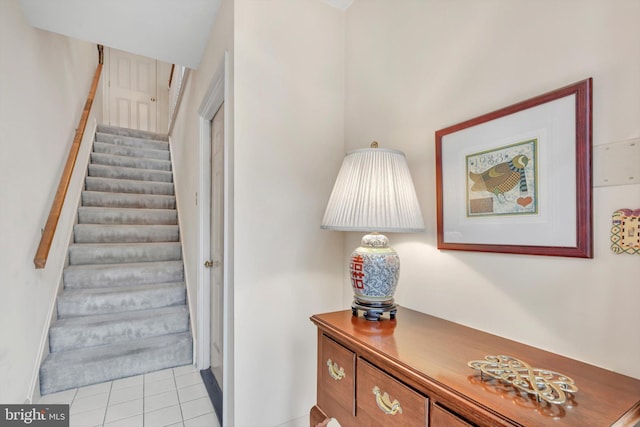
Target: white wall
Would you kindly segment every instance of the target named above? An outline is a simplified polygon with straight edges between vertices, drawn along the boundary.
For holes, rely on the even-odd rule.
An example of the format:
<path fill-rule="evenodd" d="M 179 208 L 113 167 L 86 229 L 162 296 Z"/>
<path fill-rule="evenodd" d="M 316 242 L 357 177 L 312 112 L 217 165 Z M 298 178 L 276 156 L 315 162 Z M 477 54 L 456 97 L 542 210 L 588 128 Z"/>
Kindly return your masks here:
<path fill-rule="evenodd" d="M 17 0 L 2 0 L 0 4 L 0 180 L 0 285 L 2 292 L 0 305 L 0 403 L 23 403 L 29 394 L 30 382 L 40 354 L 40 341 L 48 321 L 48 314 L 60 279 L 80 187 L 73 185 L 69 191 L 71 202 L 65 205 L 45 270 L 35 270 L 33 260 L 40 237 L 40 229 L 44 226 L 89 89 L 97 63 L 97 50 L 94 44 L 74 40 L 32 28 L 25 21 Z M 87 149 L 77 162 L 86 164 Z"/>
<path fill-rule="evenodd" d="M 344 12 L 317 0 L 280 0 L 268 1 L 236 0 L 235 7 L 235 243 L 235 426 L 274 426 L 307 414 L 315 400 L 316 356 L 316 330 L 308 318 L 313 314 L 341 308 L 343 264 L 341 233 L 320 230 L 321 219 L 344 152 Z"/>
<path fill-rule="evenodd" d="M 343 155 L 344 45 L 344 12 L 315 0 L 283 0 L 264 2 L 223 0 L 200 68 L 190 74 L 171 138 L 186 271 L 192 308 L 197 305 L 198 243 L 198 208 L 195 202 L 198 189 L 199 141 L 199 118 L 197 110 L 225 52 L 229 51 L 231 60 L 230 97 L 225 100 L 231 126 L 227 131 L 233 150 L 234 246 L 233 294 L 235 318 L 233 327 L 234 363 L 231 377 L 224 380 L 234 382 L 229 401 L 233 406 L 224 415 L 226 424 L 240 426 L 277 425 L 306 415 L 315 399 L 316 334 L 308 317 L 315 313 L 340 308 L 343 266 L 341 234 L 319 230 L 321 216 Z"/>
<path fill-rule="evenodd" d="M 640 187 L 635 185 L 593 189 L 595 259 L 576 259 L 436 250 L 434 131 L 591 76 L 594 80 L 593 143 L 597 145 L 640 136 L 640 30 L 637 24 L 640 13 L 640 2 L 623 0 L 554 1 L 495 0 L 471 1 L 404 0 L 400 4 L 383 0 L 356 1 L 347 12 L 346 143 L 347 149 L 366 147 L 373 139 L 406 152 L 426 222 L 426 234 L 389 236 L 404 263 L 396 298 L 399 304 L 507 337 L 640 378 L 639 288 L 640 264 L 638 256 L 612 254 L 609 249 L 612 212 L 619 208 L 640 208 Z M 345 251 L 357 246 L 360 236 L 351 233 L 345 244 Z M 345 284 L 345 297 L 351 296 Z"/>
<path fill-rule="evenodd" d="M 195 317 L 198 305 L 198 273 L 202 274 L 204 269 L 199 261 L 200 232 L 199 227 L 199 207 L 196 201 L 203 197 L 198 195 L 199 190 L 200 144 L 200 118 L 198 111 L 207 90 L 219 67 L 223 66 L 225 53 L 229 51 L 231 64 L 231 74 L 227 83 L 231 89 L 229 98 L 224 101 L 228 112 L 227 119 L 233 125 L 233 54 L 234 0 L 223 0 L 215 19 L 208 43 L 198 70 L 191 70 L 184 87 L 184 92 L 171 134 L 172 155 L 177 202 L 183 248 L 183 253 L 190 308 L 195 340 L 200 334 Z M 227 383 L 225 390 L 229 396 L 229 402 L 233 402 L 233 375 L 225 378 Z M 233 413 L 225 407 L 225 423 L 233 426 Z M 225 129 L 230 140 L 233 141 L 234 128 L 230 126 Z M 234 344 L 231 339 L 230 348 Z"/>

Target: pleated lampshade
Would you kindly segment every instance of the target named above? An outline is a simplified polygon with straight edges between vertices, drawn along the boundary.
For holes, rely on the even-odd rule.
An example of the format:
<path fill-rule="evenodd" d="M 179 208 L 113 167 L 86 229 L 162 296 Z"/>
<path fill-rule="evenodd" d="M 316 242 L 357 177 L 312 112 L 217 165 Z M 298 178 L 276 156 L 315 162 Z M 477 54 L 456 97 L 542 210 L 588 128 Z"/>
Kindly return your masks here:
<path fill-rule="evenodd" d="M 382 148 L 367 148 L 352 151 L 347 154 L 340 169 L 321 224 L 321 228 L 340 231 L 387 232 L 412 232 L 425 231 L 422 215 L 404 153 L 397 150 Z"/>

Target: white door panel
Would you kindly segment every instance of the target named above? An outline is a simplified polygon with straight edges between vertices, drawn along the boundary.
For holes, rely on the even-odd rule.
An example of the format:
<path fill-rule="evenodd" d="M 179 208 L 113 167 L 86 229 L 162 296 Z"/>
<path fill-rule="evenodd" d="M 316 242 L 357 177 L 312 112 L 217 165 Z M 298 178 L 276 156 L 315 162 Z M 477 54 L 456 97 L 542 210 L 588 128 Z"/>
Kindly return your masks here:
<path fill-rule="evenodd" d="M 157 61 L 153 59 L 135 55 L 110 48 L 109 57 L 109 83 L 108 87 L 109 109 L 109 124 L 116 126 L 157 132 Z"/>

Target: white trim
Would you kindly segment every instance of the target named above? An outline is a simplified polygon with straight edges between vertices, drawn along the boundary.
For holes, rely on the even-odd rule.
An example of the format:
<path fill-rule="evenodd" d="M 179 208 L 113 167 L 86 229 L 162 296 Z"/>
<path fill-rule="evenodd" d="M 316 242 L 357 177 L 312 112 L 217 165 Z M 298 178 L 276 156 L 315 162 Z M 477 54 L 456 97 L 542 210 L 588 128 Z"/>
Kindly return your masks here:
<path fill-rule="evenodd" d="M 233 424 L 233 309 L 233 150 L 230 134 L 232 124 L 231 119 L 229 98 L 230 90 L 230 63 L 229 52 L 225 51 L 223 62 L 216 71 L 198 109 L 200 134 L 199 197 L 199 230 L 198 301 L 198 338 L 196 365 L 200 370 L 210 368 L 210 275 L 203 263 L 210 258 L 210 224 L 211 148 L 211 128 L 210 123 L 220 106 L 224 104 L 224 227 L 223 304 L 224 308 L 223 351 L 223 427 Z"/>
<path fill-rule="evenodd" d="M 189 312 L 189 321 L 192 337 L 195 338 L 195 315 L 190 296 L 191 294 L 189 285 L 191 281 L 188 268 L 184 267 L 184 279 L 186 291 L 186 299 Z M 182 237 L 185 235 L 183 228 L 183 223 L 180 219 L 179 202 L 181 192 L 175 191 L 175 206 L 179 231 L 181 249 L 181 253 L 185 255 L 184 241 Z M 169 148 L 171 163 L 172 176 L 174 188 L 180 188 L 177 175 L 175 172 L 173 161 L 174 157 L 173 150 L 173 143 L 172 138 L 169 134 Z M 196 344 L 196 340 L 192 339 L 192 346 L 193 350 L 192 355 L 192 364 L 195 364 Z M 183 257 L 183 265 L 184 263 L 184 255 Z"/>
<path fill-rule="evenodd" d="M 199 222 L 198 233 L 199 237 L 199 248 L 197 268 L 198 284 L 198 309 L 197 313 L 198 325 L 196 364 L 199 370 L 210 368 L 210 350 L 209 346 L 210 328 L 210 298 L 211 278 L 208 270 L 203 265 L 210 257 L 210 245 L 211 235 L 209 215 L 210 209 L 210 190 L 211 186 L 210 177 L 210 159 L 211 155 L 210 140 L 210 121 L 199 112 L 200 141 L 199 148 L 200 163 L 199 168 L 199 188 L 198 192 Z"/>
<path fill-rule="evenodd" d="M 224 66 L 224 74 L 225 78 L 224 91 L 225 108 L 224 117 L 224 248 L 223 304 L 225 308 L 223 317 L 225 322 L 223 332 L 223 409 L 224 417 L 222 427 L 232 426 L 235 424 L 233 398 L 234 386 L 234 333 L 234 260 L 233 256 L 234 232 L 234 183 L 233 178 L 234 174 L 233 119 L 231 112 L 233 102 L 230 95 L 231 87 L 230 75 L 231 71 L 230 57 L 229 52 L 225 51 Z"/>
<path fill-rule="evenodd" d="M 224 63 L 215 73 L 198 111 L 199 117 L 200 137 L 199 156 L 200 160 L 199 177 L 199 229 L 200 243 L 199 247 L 198 282 L 199 287 L 198 300 L 198 342 L 199 340 L 197 363 L 199 369 L 207 369 L 210 365 L 210 348 L 209 344 L 210 334 L 210 271 L 205 269 L 204 264 L 210 257 L 211 232 L 210 227 L 211 161 L 211 121 L 224 101 L 225 92 Z M 227 131 L 225 127 L 225 149 L 227 144 Z M 226 268 L 223 268 L 223 282 L 225 274 Z"/>

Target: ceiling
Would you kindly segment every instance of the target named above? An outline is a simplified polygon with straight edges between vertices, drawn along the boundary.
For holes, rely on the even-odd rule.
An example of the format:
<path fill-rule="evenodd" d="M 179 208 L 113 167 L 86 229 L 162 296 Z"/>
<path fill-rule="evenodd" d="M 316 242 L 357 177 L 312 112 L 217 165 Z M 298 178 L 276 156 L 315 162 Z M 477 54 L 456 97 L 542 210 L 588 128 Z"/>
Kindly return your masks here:
<path fill-rule="evenodd" d="M 29 23 L 34 27 L 160 60 L 165 62 L 179 64 L 196 69 L 200 63 L 221 0 L 47 0 L 20 0 L 21 7 Z"/>
<path fill-rule="evenodd" d="M 27 0 L 20 0 L 21 7 L 29 23 L 34 27 L 136 54 L 197 69 L 207 44 L 214 20 L 222 0 Z M 321 0 L 333 7 L 345 10 L 351 6 L 354 0 Z"/>

